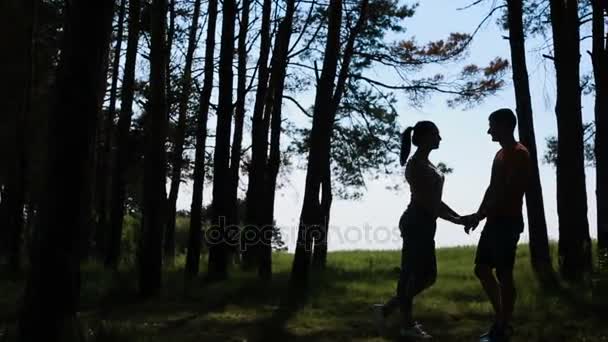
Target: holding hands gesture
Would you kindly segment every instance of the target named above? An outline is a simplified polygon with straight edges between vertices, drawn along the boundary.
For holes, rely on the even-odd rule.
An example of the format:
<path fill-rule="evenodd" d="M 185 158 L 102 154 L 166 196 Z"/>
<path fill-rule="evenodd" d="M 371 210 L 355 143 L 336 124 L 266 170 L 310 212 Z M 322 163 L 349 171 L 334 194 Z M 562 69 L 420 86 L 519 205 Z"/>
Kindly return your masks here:
<path fill-rule="evenodd" d="M 482 219 L 478 213 L 462 216 L 457 216 L 453 221 L 453 223 L 464 226 L 465 233 L 469 234 L 469 232 L 474 230 L 478 227 L 479 223 Z"/>

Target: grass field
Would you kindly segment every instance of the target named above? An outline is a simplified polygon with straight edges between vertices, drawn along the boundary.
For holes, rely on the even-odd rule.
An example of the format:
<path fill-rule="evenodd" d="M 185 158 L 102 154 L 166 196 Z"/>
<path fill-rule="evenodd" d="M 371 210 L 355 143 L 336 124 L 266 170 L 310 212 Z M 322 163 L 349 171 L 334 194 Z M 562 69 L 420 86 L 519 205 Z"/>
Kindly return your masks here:
<path fill-rule="evenodd" d="M 184 294 L 181 268 L 182 260 L 177 260 L 176 267 L 166 270 L 162 295 L 156 300 L 138 301 L 136 294 L 135 271 L 126 268 L 117 274 L 105 273 L 100 265 L 83 264 L 83 283 L 80 319 L 91 341 L 372 341 L 398 341 L 399 313 L 389 321 L 389 333 L 385 336 L 378 336 L 371 321 L 370 304 L 386 301 L 395 291 L 400 252 L 349 251 L 329 253 L 327 272 L 314 278 L 313 286 L 303 305 L 297 307 L 280 305 L 285 293 L 292 255 L 280 253 L 274 256 L 274 279 L 265 283 L 258 281 L 254 275 L 233 270 L 230 281 L 205 285 L 200 280 L 188 295 Z M 608 341 L 608 308 L 603 301 L 580 289 L 564 288 L 547 293 L 540 290 L 529 266 L 527 246 L 519 246 L 516 270 L 518 296 L 514 324 L 516 329 L 513 341 Z M 438 279 L 436 284 L 416 301 L 415 316 L 438 341 L 475 341 L 491 322 L 491 308 L 472 272 L 474 248 L 438 249 Z M 0 278 L 0 342 L 9 341 L 23 285 L 23 281 Z"/>

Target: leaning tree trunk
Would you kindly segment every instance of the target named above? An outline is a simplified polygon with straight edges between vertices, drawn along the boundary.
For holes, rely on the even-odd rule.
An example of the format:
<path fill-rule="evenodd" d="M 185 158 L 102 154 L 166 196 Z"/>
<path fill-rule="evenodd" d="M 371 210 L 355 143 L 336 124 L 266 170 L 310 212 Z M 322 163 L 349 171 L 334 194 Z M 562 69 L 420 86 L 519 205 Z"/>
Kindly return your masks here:
<path fill-rule="evenodd" d="M 234 25 L 236 17 L 236 4 L 234 0 L 224 0 L 223 6 L 222 33 L 219 67 L 219 86 L 215 148 L 213 174 L 213 196 L 211 208 L 212 216 L 210 231 L 208 240 L 209 246 L 208 275 L 210 279 L 220 280 L 227 278 L 227 266 L 228 244 L 226 232 L 226 228 L 232 215 L 227 190 L 230 183 L 229 171 L 231 123 L 232 119 L 232 97 L 233 75 L 232 64 L 234 44 Z"/>
<path fill-rule="evenodd" d="M 273 55 L 271 83 L 270 90 L 272 93 L 272 102 L 271 106 L 272 110 L 270 126 L 271 131 L 270 138 L 270 150 L 266 170 L 264 170 L 266 174 L 265 178 L 266 182 L 265 189 L 263 220 L 261 245 L 259 259 L 258 275 L 263 279 L 270 279 L 272 275 L 272 230 L 277 229 L 274 225 L 274 209 L 277 179 L 281 162 L 280 143 L 282 116 L 282 103 L 288 63 L 288 54 L 295 10 L 295 0 L 289 0 L 286 4 L 286 13 L 279 26 Z"/>
<path fill-rule="evenodd" d="M 124 204 L 126 195 L 125 190 L 127 181 L 126 174 L 128 164 L 129 134 L 133 112 L 132 108 L 134 97 L 135 73 L 137 58 L 137 52 L 139 37 L 141 4 L 141 0 L 129 0 L 129 16 L 127 46 L 121 95 L 121 106 L 118 124 L 116 144 L 116 154 L 111 177 L 112 182 L 110 198 L 111 211 L 110 216 L 110 225 L 108 237 L 105 248 L 106 252 L 105 263 L 106 266 L 115 269 L 118 265 L 120 253 L 120 249 L 124 214 Z"/>
<path fill-rule="evenodd" d="M 104 119 L 103 130 L 103 148 L 99 157 L 97 175 L 97 220 L 95 230 L 96 251 L 100 256 L 105 254 L 104 248 L 106 247 L 104 243 L 107 239 L 108 229 L 110 223 L 109 196 L 109 190 L 111 179 L 109 175 L 109 171 L 112 163 L 112 140 L 114 121 L 116 114 L 116 105 L 118 94 L 118 85 L 120 62 L 123 38 L 124 22 L 126 7 L 126 0 L 121 0 L 119 7 L 118 24 L 118 29 L 116 39 L 116 45 L 113 54 L 110 94 L 108 108 Z"/>
<path fill-rule="evenodd" d="M 139 291 L 142 296 L 147 297 L 154 295 L 160 290 L 161 284 L 162 249 L 161 242 L 164 223 L 165 183 L 165 141 L 167 132 L 166 101 L 165 73 L 166 43 L 165 38 L 167 5 L 166 0 L 154 0 L 152 4 L 151 23 L 151 29 L 150 106 L 145 118 L 145 141 L 143 202 L 142 239 L 139 266 Z"/>
<path fill-rule="evenodd" d="M 181 87 L 181 94 L 179 102 L 178 122 L 175 137 L 172 164 L 172 173 L 170 189 L 168 201 L 168 218 L 164 240 L 164 254 L 166 259 L 171 263 L 175 256 L 175 236 L 176 214 L 176 207 L 181 179 L 181 172 L 183 165 L 183 155 L 186 130 L 186 122 L 192 84 L 192 67 L 194 55 L 196 47 L 199 18 L 200 14 L 201 0 L 195 0 L 192 21 L 189 34 L 189 38 Z"/>
<path fill-rule="evenodd" d="M 593 43 L 592 58 L 595 82 L 596 83 L 595 92 L 595 129 L 596 192 L 597 206 L 597 219 L 598 255 L 600 271 L 608 272 L 608 158 L 606 157 L 608 153 L 608 42 L 606 42 L 606 33 L 604 21 L 604 15 L 608 15 L 608 2 L 600 0 L 592 0 L 593 12 Z"/>
<path fill-rule="evenodd" d="M 199 112 L 197 118 L 195 158 L 195 162 L 193 174 L 193 187 L 190 220 L 190 225 L 186 263 L 185 270 L 185 276 L 187 281 L 195 277 L 199 273 L 199 268 L 202 239 L 202 220 L 203 193 L 205 174 L 205 156 L 209 108 L 213 85 L 214 67 L 214 56 L 216 23 L 218 14 L 217 5 L 217 0 L 209 0 L 207 13 L 208 17 L 205 51 L 204 78 L 200 99 Z"/>
<path fill-rule="evenodd" d="M 263 210 L 262 205 L 264 198 L 264 171 L 266 166 L 268 147 L 268 130 L 264 121 L 265 104 L 267 100 L 269 71 L 268 62 L 271 45 L 271 36 L 270 27 L 272 0 L 263 0 L 260 46 L 258 65 L 258 82 L 252 119 L 251 148 L 251 160 L 248 170 L 248 186 L 246 196 L 246 223 L 242 236 L 242 265 L 244 269 L 255 267 L 257 256 L 260 252 L 259 242 L 261 238 L 259 227 L 263 225 L 263 219 L 261 214 Z"/>
<path fill-rule="evenodd" d="M 340 49 L 340 31 L 342 15 L 342 0 L 330 0 L 328 12 L 328 28 L 323 65 L 321 75 L 317 87 L 313 116 L 313 122 L 310 137 L 310 144 L 304 198 L 292 270 L 290 280 L 290 289 L 307 289 L 312 250 L 312 244 L 311 233 L 322 225 L 321 204 L 319 200 L 321 185 L 327 161 L 323 154 L 329 150 L 329 144 L 331 132 L 331 126 L 327 118 L 331 109 L 332 96 L 326 95 L 334 93 L 334 83 L 338 61 L 338 53 Z"/>
<path fill-rule="evenodd" d="M 81 201 L 85 188 L 90 186 L 87 175 L 90 159 L 89 146 L 92 145 L 100 102 L 99 94 L 104 70 L 103 62 L 107 56 L 113 9 L 113 0 L 74 0 L 66 7 L 62 51 L 57 73 L 54 97 L 50 112 L 48 150 L 48 171 L 46 175 L 46 191 L 42 203 L 32 264 L 25 293 L 24 306 L 19 320 L 18 341 L 71 341 L 85 339 L 77 330 L 76 316 L 80 287 L 78 233 L 81 228 L 79 217 L 73 213 L 85 209 L 86 201 Z"/>
<path fill-rule="evenodd" d="M 516 103 L 520 141 L 528 148 L 532 164 L 529 188 L 526 192 L 526 201 L 530 240 L 529 244 L 532 266 L 541 279 L 548 279 L 553 272 L 550 254 L 542 193 L 542 188 L 540 180 L 533 117 L 529 82 L 526 63 L 525 48 L 525 40 L 523 22 L 523 0 L 507 0 L 508 12 L 509 36 Z"/>
<path fill-rule="evenodd" d="M 326 266 L 328 232 L 332 199 L 331 186 L 331 137 L 336 114 L 338 110 L 345 91 L 352 59 L 355 52 L 355 44 L 356 40 L 365 27 L 369 0 L 360 0 L 359 17 L 354 27 L 352 28 L 345 45 L 342 61 L 334 95 L 332 96 L 326 119 L 329 127 L 329 137 L 326 137 L 325 148 L 323 152 L 323 163 L 322 178 L 321 182 L 322 186 L 322 193 L 320 214 L 321 218 L 320 220 L 321 224 L 318 228 L 313 237 L 313 247 L 312 264 L 317 269 L 322 269 Z"/>
<path fill-rule="evenodd" d="M 20 271 L 24 223 L 24 219 L 26 144 L 25 138 L 26 134 L 25 123 L 31 107 L 33 48 L 33 36 L 36 11 L 36 2 L 32 0 L 25 1 L 7 1 L 1 10 L 6 17 L 2 18 L 3 23 L 10 23 L 9 16 L 16 18 L 24 18 L 16 27 L 2 27 L 3 31 L 12 30 L 12 34 L 8 35 L 4 47 L 12 53 L 5 54 L 1 60 L 6 87 L 2 87 L 1 93 L 2 101 L 8 122 L 6 135 L 2 140 L 6 145 L 5 163 L 0 171 L 0 177 L 5 176 L 6 180 L 1 196 L 0 212 L 0 236 L 3 240 L 0 244 L 0 258 L 5 247 L 7 252 L 9 269 L 12 274 Z"/>
<path fill-rule="evenodd" d="M 239 224 L 237 196 L 238 191 L 240 164 L 242 151 L 241 150 L 242 145 L 243 129 L 245 113 L 245 103 L 248 90 L 247 87 L 247 35 L 249 23 L 250 0 L 242 0 L 242 14 L 240 20 L 238 39 L 237 91 L 234 119 L 235 120 L 233 138 L 233 142 L 231 147 L 230 176 L 228 192 L 229 192 L 229 201 L 230 209 L 233 214 L 232 222 Z"/>
<path fill-rule="evenodd" d="M 581 111 L 580 64 L 580 37 L 579 28 L 578 5 L 576 0 L 551 0 L 551 17 L 553 33 L 554 53 L 554 62 L 556 71 L 557 91 L 556 111 L 558 131 L 557 186 L 557 198 L 559 221 L 559 257 L 560 271 L 564 279 L 571 281 L 580 281 L 590 272 L 591 264 L 591 246 L 587 213 L 587 202 L 584 159 L 582 115 Z"/>

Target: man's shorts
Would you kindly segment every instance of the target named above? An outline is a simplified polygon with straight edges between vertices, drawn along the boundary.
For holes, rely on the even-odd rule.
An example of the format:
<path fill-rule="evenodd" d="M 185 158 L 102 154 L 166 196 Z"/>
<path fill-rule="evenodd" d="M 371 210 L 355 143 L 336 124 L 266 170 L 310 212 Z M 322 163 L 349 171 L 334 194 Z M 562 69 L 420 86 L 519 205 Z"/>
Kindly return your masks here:
<path fill-rule="evenodd" d="M 515 261 L 517 244 L 519 240 L 520 234 L 523 230 L 523 218 L 496 218 L 488 221 L 482 231 L 477 249 L 475 261 L 475 265 L 483 265 L 506 271 L 512 271 L 514 266 Z"/>

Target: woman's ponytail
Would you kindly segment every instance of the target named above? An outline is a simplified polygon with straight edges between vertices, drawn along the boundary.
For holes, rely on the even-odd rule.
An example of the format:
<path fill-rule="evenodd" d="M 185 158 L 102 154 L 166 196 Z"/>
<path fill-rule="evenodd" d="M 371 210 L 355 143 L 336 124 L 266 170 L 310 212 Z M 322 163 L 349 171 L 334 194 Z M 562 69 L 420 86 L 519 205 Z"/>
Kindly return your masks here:
<path fill-rule="evenodd" d="M 412 135 L 413 127 L 410 127 L 406 128 L 402 135 L 401 140 L 400 162 L 401 166 L 405 165 L 409 156 L 411 149 L 412 141 L 411 143 L 412 137 Z"/>

